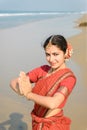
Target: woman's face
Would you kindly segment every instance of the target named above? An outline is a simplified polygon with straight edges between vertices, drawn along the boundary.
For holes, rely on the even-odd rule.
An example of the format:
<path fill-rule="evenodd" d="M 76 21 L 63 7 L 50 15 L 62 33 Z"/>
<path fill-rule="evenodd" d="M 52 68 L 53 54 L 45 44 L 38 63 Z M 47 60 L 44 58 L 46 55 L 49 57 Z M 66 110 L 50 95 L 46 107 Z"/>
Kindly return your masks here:
<path fill-rule="evenodd" d="M 65 55 L 63 51 L 61 49 L 60 51 L 60 47 L 59 49 L 56 45 L 48 44 L 45 49 L 46 58 L 48 62 L 52 68 L 53 69 L 58 69 L 65 68 Z"/>

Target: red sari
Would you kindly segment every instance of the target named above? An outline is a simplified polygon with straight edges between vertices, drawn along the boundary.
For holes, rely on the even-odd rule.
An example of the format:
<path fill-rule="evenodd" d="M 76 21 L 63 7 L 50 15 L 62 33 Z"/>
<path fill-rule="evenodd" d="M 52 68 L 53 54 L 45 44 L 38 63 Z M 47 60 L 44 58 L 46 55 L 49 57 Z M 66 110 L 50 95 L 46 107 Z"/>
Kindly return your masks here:
<path fill-rule="evenodd" d="M 32 120 L 32 130 L 70 130 L 70 126 L 71 120 L 63 115 L 63 111 L 62 111 L 59 113 L 53 116 L 46 118 L 44 118 L 45 115 L 48 110 L 48 108 L 46 108 L 37 104 L 35 104 L 34 107 L 33 111 L 31 112 Z M 37 81 L 35 86 L 32 91 L 33 92 L 40 95 L 45 96 L 53 96 L 58 90 L 62 81 L 65 79 L 67 79 L 69 77 L 73 77 L 75 80 L 75 77 L 71 70 L 69 69 L 61 69 L 63 70 L 59 70 L 59 71 L 54 73 L 47 77 L 44 77 L 44 76 L 38 80 Z M 64 106 L 66 101 L 65 101 L 59 106 L 63 107 Z M 75 84 L 74 82 L 73 87 Z M 31 75 L 30 76 L 31 78 Z"/>

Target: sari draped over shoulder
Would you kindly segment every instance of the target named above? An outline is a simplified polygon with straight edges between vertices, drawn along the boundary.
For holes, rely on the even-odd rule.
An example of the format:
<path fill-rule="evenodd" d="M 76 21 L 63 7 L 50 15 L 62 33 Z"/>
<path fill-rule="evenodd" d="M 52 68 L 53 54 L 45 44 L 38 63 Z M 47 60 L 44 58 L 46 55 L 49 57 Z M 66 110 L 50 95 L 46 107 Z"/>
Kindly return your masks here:
<path fill-rule="evenodd" d="M 40 104 L 35 104 L 34 107 L 33 111 L 31 112 L 32 120 L 32 130 L 70 130 L 70 126 L 71 120 L 63 115 L 63 110 L 61 110 L 61 112 L 53 116 L 46 118 L 44 118 L 45 115 L 48 110 L 49 109 L 42 106 L 38 105 Z M 59 71 L 54 73 L 49 76 L 45 77 L 47 76 L 41 78 L 41 79 L 38 80 L 33 89 L 32 92 L 43 96 L 53 96 L 57 91 L 59 87 L 59 83 L 64 79 L 70 76 L 74 77 L 74 76 L 73 72 L 69 69 L 68 68 L 66 69 L 59 70 Z"/>

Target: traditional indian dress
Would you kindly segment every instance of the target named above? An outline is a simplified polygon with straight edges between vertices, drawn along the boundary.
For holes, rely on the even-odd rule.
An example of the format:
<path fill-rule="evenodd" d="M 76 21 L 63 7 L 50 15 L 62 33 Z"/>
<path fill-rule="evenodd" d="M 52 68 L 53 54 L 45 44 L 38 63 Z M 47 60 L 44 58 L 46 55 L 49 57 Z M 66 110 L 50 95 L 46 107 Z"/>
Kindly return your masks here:
<path fill-rule="evenodd" d="M 62 88 L 65 87 L 68 89 L 68 95 L 69 95 L 74 87 L 76 82 L 76 78 L 71 70 L 67 68 L 59 70 L 52 74 L 48 76 L 46 76 L 50 68 L 50 66 L 46 65 L 44 65 L 40 67 L 35 69 L 28 73 L 27 74 L 32 82 L 36 83 L 34 87 L 33 88 L 32 92 L 38 94 L 38 95 L 47 96 L 54 96 L 55 93 L 58 92 L 64 95 L 65 97 L 65 100 L 57 107 L 60 108 L 62 108 L 64 107 L 68 96 L 65 95 L 61 92 Z M 45 107 L 41 106 L 40 105 L 35 103 L 33 111 L 31 112 L 32 120 L 32 130 L 70 130 L 70 128 L 71 120 L 67 117 L 64 116 L 63 111 L 62 109 L 61 110 L 59 113 L 50 117 L 45 118 L 45 116 L 47 112 L 49 109 Z"/>

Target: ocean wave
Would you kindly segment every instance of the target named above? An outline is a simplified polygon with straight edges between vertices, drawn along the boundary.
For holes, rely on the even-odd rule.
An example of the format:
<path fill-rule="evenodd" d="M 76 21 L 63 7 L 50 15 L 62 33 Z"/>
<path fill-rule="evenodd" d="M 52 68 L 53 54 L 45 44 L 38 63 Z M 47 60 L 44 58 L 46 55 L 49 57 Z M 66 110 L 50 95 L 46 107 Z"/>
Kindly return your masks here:
<path fill-rule="evenodd" d="M 63 14 L 61 15 L 68 14 L 66 15 L 71 14 L 83 14 L 87 13 L 87 12 L 83 11 L 81 12 L 45 12 L 31 13 L 0 13 L 0 17 L 5 17 L 18 16 L 32 16 L 45 15 L 60 15 Z"/>

